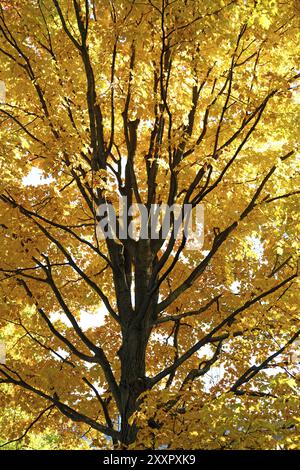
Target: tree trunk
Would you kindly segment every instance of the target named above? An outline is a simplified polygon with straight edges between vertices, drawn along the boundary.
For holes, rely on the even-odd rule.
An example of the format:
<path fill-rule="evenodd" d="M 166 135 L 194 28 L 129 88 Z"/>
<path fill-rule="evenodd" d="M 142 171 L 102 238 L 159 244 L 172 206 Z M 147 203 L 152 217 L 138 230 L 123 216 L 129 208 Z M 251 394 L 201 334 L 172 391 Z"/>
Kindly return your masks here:
<path fill-rule="evenodd" d="M 131 415 L 136 411 L 139 396 L 147 389 L 146 368 L 146 351 L 149 338 L 151 331 L 157 305 L 158 297 L 156 294 L 149 297 L 149 283 L 152 273 L 152 269 L 154 256 L 151 247 L 150 240 L 139 240 L 136 244 L 133 262 L 135 271 L 135 284 L 134 288 L 135 304 L 131 317 L 125 316 L 128 320 L 125 324 L 122 324 L 122 345 L 118 353 L 120 358 L 121 366 L 120 392 L 121 396 L 121 427 L 122 443 L 127 445 L 135 440 L 137 429 L 135 424 L 129 425 L 128 421 Z"/>

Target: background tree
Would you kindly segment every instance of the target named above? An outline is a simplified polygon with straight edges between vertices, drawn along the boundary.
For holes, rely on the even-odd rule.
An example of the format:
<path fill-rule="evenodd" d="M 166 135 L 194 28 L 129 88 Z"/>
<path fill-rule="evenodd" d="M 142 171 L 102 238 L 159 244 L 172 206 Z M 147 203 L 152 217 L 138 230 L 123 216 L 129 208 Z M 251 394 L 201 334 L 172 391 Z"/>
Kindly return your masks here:
<path fill-rule="evenodd" d="M 7 363 L 0 366 L 2 443 L 28 437 L 32 433 L 61 436 L 59 446 L 66 448 L 92 445 L 103 448 L 115 447 L 222 448 L 296 448 L 299 444 L 297 339 L 300 334 L 297 291 L 297 252 L 299 157 L 297 140 L 299 116 L 299 1 L 189 0 L 85 0 L 0 0 L 1 79 L 6 85 L 6 100 L 0 104 L 1 210 L 1 338 L 7 345 Z M 205 205 L 204 249 L 186 250 L 186 238 L 176 239 L 173 226 L 168 240 L 102 240 L 97 237 L 97 206 L 106 202 L 117 204 L 119 194 L 148 207 L 155 203 Z M 23 179 L 35 168 L 43 172 L 40 184 L 30 185 Z M 99 323 L 92 327 L 82 320 L 88 315 Z"/>

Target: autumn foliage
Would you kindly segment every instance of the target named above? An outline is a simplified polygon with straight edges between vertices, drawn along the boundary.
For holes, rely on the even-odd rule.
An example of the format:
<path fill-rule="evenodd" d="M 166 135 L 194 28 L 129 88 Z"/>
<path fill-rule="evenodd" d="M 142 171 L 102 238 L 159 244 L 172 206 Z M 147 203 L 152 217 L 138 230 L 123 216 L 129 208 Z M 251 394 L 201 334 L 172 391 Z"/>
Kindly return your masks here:
<path fill-rule="evenodd" d="M 0 339 L 6 346 L 6 362 L 0 365 L 0 444 L 6 448 L 143 448 L 197 449 L 299 449 L 299 299 L 297 271 L 297 250 L 299 255 L 299 101 L 300 0 L 142 0 L 0 0 L 0 80 L 5 83 L 6 93 L 0 100 L 0 227 L 1 231 L 0 284 Z M 204 247 L 196 250 L 187 250 L 185 238 L 161 240 L 102 240 L 97 234 L 97 207 L 106 202 L 117 205 L 120 195 L 150 208 L 151 204 L 203 204 L 205 210 Z M 40 180 L 29 178 L 38 172 Z"/>

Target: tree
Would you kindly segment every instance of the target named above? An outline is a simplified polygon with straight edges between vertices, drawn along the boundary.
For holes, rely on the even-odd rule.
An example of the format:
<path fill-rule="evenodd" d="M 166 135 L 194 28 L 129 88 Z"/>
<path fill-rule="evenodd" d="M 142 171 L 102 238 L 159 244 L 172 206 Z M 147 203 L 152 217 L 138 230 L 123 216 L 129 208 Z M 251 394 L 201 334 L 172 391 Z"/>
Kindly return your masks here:
<path fill-rule="evenodd" d="M 7 346 L 7 363 L 0 366 L 1 402 L 6 411 L 1 420 L 2 442 L 24 439 L 32 433 L 62 436 L 63 448 L 91 445 L 102 448 L 136 448 L 291 449 L 299 446 L 297 339 L 300 335 L 297 284 L 299 150 L 297 140 L 299 116 L 299 1 L 185 0 L 85 0 L 1 0 L 0 23 L 1 80 L 6 84 L 6 97 L 0 105 L 1 207 L 1 338 Z M 174 216 L 168 238 L 100 238 L 98 208 L 108 203 L 117 206 L 120 195 L 149 209 L 155 204 L 205 206 L 204 248 L 189 249 L 186 235 L 176 237 Z M 23 178 L 37 168 L 45 179 L 32 186 Z M 88 314 L 99 322 L 92 328 L 81 320 Z"/>

